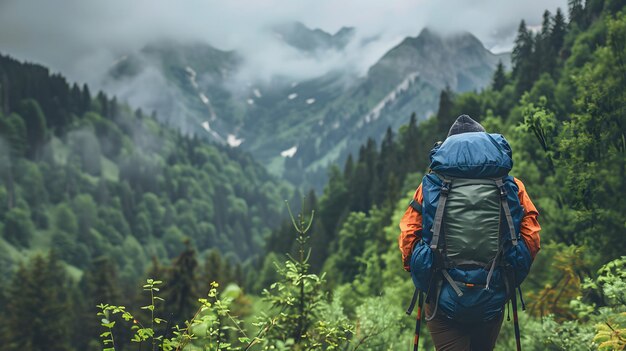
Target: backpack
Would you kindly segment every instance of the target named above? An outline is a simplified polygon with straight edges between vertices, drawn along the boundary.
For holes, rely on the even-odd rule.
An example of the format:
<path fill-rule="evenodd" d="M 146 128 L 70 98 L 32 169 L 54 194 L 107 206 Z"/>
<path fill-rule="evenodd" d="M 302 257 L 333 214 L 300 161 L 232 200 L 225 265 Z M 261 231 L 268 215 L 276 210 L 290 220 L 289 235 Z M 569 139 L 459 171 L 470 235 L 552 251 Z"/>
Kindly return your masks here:
<path fill-rule="evenodd" d="M 511 149 L 503 135 L 480 132 L 472 132 L 449 136 L 443 143 L 432 149 L 430 171 L 422 180 L 423 201 L 421 206 L 412 200 L 411 205 L 422 214 L 423 221 L 422 238 L 415 246 L 410 261 L 410 271 L 416 289 L 409 313 L 413 309 L 418 291 L 426 293 L 426 301 L 434 304 L 432 315 L 425 317 L 429 321 L 438 313 L 444 314 L 447 318 L 464 323 L 483 322 L 498 317 L 509 299 L 516 305 L 515 292 L 528 273 L 532 261 L 529 250 L 520 235 L 520 225 L 524 212 L 518 197 L 518 188 L 513 177 L 508 174 L 513 165 Z"/>

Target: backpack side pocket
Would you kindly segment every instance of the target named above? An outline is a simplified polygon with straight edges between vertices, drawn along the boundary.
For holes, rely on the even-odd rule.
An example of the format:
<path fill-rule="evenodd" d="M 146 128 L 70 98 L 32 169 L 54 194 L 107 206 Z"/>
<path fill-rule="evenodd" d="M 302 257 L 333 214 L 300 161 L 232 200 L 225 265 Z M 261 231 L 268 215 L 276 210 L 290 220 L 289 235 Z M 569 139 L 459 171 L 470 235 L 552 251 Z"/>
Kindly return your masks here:
<path fill-rule="evenodd" d="M 532 262 L 532 259 L 529 251 L 523 239 L 519 238 L 518 241 L 518 245 L 509 247 L 505 254 L 505 259 L 508 264 L 511 265 L 515 275 L 515 283 L 516 287 L 520 285 L 529 273 Z"/>
<path fill-rule="evenodd" d="M 410 262 L 410 270 L 412 279 L 416 289 L 423 291 L 428 291 L 429 284 L 432 276 L 433 256 L 430 246 L 421 240 L 415 245 Z"/>

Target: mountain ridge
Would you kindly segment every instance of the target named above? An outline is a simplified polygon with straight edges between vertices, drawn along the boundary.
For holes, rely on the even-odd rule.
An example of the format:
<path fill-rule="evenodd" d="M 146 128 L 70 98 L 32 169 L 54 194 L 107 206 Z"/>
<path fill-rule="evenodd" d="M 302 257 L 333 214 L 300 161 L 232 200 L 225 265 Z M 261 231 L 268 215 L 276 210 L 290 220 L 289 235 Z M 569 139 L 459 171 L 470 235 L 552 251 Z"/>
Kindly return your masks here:
<path fill-rule="evenodd" d="M 177 116 L 185 132 L 207 137 L 249 151 L 275 174 L 284 176 L 296 184 L 323 184 L 324 169 L 333 162 L 342 161 L 369 137 L 379 141 L 388 125 L 394 130 L 407 122 L 411 113 L 416 112 L 420 120 L 435 111 L 439 92 L 447 87 L 459 92 L 481 89 L 488 85 L 499 60 L 508 66 L 509 56 L 492 54 L 475 36 L 467 32 L 444 36 L 425 27 L 417 36 L 406 38 L 389 50 L 360 77 L 344 70 L 332 70 L 323 75 L 301 81 L 286 77 L 275 77 L 269 82 L 250 82 L 233 86 L 233 80 L 239 67 L 245 59 L 236 52 L 228 52 L 217 49 L 199 49 L 183 45 L 172 55 L 169 50 L 144 50 L 148 56 L 161 56 L 143 62 L 158 61 L 165 77 L 165 98 L 159 101 L 175 108 L 167 113 Z M 306 33 L 290 39 L 283 37 L 287 45 L 308 55 L 331 50 L 338 51 L 342 44 L 333 44 L 333 38 L 355 37 L 355 29 L 346 27 L 333 34 L 308 28 L 301 23 L 291 23 L 292 32 Z M 194 90 L 181 77 L 181 72 L 187 72 L 187 81 L 192 71 L 196 82 Z M 202 51 L 212 54 L 206 59 L 197 53 Z M 296 148 L 286 156 L 280 154 Z M 300 38 L 302 42 L 288 41 Z M 303 171 L 309 175 L 296 175 Z M 151 107 L 160 110 L 157 105 Z"/>

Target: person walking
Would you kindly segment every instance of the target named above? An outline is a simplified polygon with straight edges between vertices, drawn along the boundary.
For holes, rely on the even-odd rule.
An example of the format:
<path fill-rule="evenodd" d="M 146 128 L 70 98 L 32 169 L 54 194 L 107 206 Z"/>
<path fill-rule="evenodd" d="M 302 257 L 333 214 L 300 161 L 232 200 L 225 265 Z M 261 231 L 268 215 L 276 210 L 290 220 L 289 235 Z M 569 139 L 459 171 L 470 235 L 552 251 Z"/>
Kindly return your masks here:
<path fill-rule="evenodd" d="M 511 148 L 503 135 L 486 133 L 484 127 L 467 115 L 460 115 L 452 125 L 444 142 L 437 143 L 431 151 L 429 172 L 422 180 L 400 222 L 399 244 L 404 269 L 410 272 L 416 289 L 408 314 L 412 311 L 419 296 L 419 303 L 415 345 L 417 351 L 422 300 L 425 293 L 425 317 L 431 337 L 438 351 L 493 350 L 502 324 L 505 304 L 510 301 L 513 306 L 517 348 L 521 350 L 519 327 L 517 323 L 517 289 L 522 303 L 520 285 L 528 273 L 533 260 L 540 249 L 540 226 L 537 219 L 539 214 L 521 181 L 508 174 L 513 165 Z"/>

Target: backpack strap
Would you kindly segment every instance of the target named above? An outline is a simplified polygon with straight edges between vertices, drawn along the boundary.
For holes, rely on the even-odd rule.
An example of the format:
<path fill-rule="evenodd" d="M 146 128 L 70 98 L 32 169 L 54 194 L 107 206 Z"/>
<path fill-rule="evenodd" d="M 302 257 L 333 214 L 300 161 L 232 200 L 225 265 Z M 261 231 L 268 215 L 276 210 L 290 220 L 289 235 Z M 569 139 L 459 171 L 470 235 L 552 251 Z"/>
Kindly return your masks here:
<path fill-rule="evenodd" d="M 409 306 L 405 313 L 408 315 L 411 315 L 413 311 L 419 296 L 421 297 L 421 293 L 419 289 L 416 288 L 413 295 Z"/>
<path fill-rule="evenodd" d="M 493 273 L 497 264 L 500 259 L 500 258 L 502 251 L 502 245 L 500 245 L 500 246 L 497 253 L 490 266 L 486 280 L 485 290 L 489 290 L 490 282 L 493 275 Z"/>
<path fill-rule="evenodd" d="M 443 281 L 442 279 L 438 279 L 437 287 L 436 288 L 435 293 L 436 297 L 434 306 L 435 306 L 433 311 L 431 315 L 429 317 L 426 310 L 425 312 L 425 319 L 428 323 L 429 322 L 434 319 L 437 313 L 438 309 L 440 295 L 442 288 Z"/>
<path fill-rule="evenodd" d="M 514 226 L 510 209 L 507 199 L 507 192 L 504 186 L 503 178 L 493 180 L 496 184 L 500 191 L 500 201 L 506 218 L 510 233 L 512 243 L 515 247 L 518 243 L 515 228 Z"/>
<path fill-rule="evenodd" d="M 416 199 L 412 199 L 409 204 L 409 206 L 413 208 L 416 211 L 421 214 L 422 214 L 422 205 L 418 203 L 418 202 L 414 200 Z"/>
<path fill-rule="evenodd" d="M 440 190 L 440 193 L 437 208 L 435 215 L 433 227 L 433 236 L 431 242 L 431 250 L 437 250 L 440 235 L 444 212 L 445 205 L 448 197 L 452 181 L 447 179 L 442 179 L 442 186 Z"/>
<path fill-rule="evenodd" d="M 456 282 L 451 277 L 446 269 L 442 269 L 441 271 L 443 276 L 449 283 L 455 292 L 458 296 L 459 297 L 463 296 L 463 292 L 460 289 Z"/>

